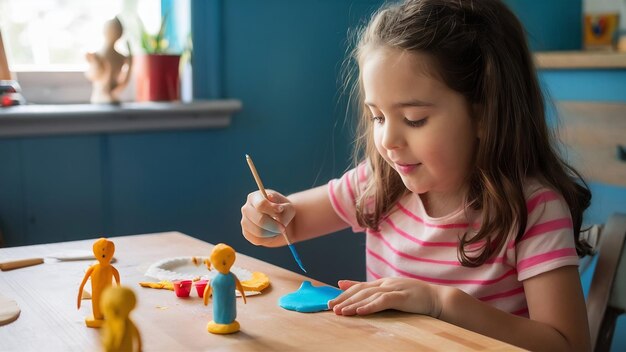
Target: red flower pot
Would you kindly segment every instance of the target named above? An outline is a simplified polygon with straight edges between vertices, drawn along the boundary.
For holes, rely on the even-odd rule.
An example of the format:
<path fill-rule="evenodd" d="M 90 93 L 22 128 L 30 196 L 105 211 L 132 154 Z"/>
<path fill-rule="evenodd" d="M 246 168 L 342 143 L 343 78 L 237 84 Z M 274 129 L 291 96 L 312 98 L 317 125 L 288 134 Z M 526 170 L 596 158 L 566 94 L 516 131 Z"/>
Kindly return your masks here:
<path fill-rule="evenodd" d="M 133 69 L 136 73 L 136 79 L 135 83 L 136 89 L 136 101 L 170 101 L 179 100 L 179 91 L 180 87 L 179 80 L 179 67 L 180 55 L 162 55 L 152 54 L 150 55 L 138 55 L 133 58 Z"/>

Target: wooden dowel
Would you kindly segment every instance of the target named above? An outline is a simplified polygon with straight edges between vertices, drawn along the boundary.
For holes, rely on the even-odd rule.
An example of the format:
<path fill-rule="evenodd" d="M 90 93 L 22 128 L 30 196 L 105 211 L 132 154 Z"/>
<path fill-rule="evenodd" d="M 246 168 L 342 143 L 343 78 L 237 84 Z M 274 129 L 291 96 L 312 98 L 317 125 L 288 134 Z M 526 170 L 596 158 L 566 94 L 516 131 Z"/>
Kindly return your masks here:
<path fill-rule="evenodd" d="M 0 263 L 0 270 L 5 271 L 21 268 L 25 267 L 44 263 L 44 259 L 42 258 L 27 258 L 29 259 L 24 259 L 9 261 L 4 262 Z"/>

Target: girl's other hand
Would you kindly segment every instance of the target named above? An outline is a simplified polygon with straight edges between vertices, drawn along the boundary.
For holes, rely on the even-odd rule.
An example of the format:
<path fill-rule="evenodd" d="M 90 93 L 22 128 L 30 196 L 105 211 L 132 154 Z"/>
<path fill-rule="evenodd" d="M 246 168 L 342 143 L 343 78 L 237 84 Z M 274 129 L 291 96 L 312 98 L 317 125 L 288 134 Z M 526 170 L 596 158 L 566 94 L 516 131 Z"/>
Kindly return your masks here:
<path fill-rule="evenodd" d="M 260 191 L 256 191 L 248 195 L 247 200 L 241 209 L 242 215 L 241 223 L 242 233 L 247 240 L 255 245 L 272 246 L 285 245 L 283 238 L 280 234 L 286 231 L 287 225 L 291 222 L 295 215 L 295 208 L 286 196 L 271 190 L 267 190 L 267 194 L 269 199 L 265 199 Z"/>
<path fill-rule="evenodd" d="M 336 298 L 328 302 L 328 306 L 336 315 L 365 315 L 389 309 L 394 309 L 407 312 L 422 314 L 438 317 L 441 311 L 441 305 L 438 293 L 438 286 L 428 284 L 419 280 L 407 278 L 384 278 L 371 282 L 359 282 L 347 280 L 338 281 L 339 288 L 346 291 Z"/>

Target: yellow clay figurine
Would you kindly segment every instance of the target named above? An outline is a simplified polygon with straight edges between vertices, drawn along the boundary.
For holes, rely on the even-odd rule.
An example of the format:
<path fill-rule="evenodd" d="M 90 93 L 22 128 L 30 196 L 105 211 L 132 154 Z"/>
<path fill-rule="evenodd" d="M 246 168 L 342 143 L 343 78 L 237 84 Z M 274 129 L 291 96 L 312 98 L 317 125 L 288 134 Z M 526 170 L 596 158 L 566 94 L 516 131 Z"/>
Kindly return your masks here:
<path fill-rule="evenodd" d="M 89 267 L 80 285 L 77 300 L 77 306 L 80 310 L 81 303 L 81 299 L 84 286 L 89 278 L 91 278 L 92 296 L 92 306 L 93 316 L 88 317 L 84 320 L 88 327 L 98 328 L 102 326 L 104 317 L 100 309 L 100 304 L 101 296 L 105 288 L 111 286 L 113 277 L 119 287 L 120 281 L 119 272 L 109 263 L 113 257 L 115 249 L 115 244 L 105 238 L 101 238 L 93 244 L 93 253 L 99 262 Z"/>
<path fill-rule="evenodd" d="M 207 284 L 203 296 L 204 305 L 207 305 L 209 296 L 213 293 L 213 320 L 208 323 L 207 330 L 212 333 L 219 334 L 229 334 L 239 331 L 240 327 L 239 323 L 235 320 L 236 316 L 236 301 L 235 288 L 239 289 L 245 304 L 246 300 L 245 292 L 239 280 L 230 270 L 235 261 L 235 252 L 233 248 L 225 244 L 221 243 L 214 247 L 210 257 L 210 261 L 212 265 L 219 273 Z"/>
<path fill-rule="evenodd" d="M 136 304 L 136 297 L 132 290 L 126 287 L 119 286 L 117 287 L 109 287 L 105 289 L 102 295 L 100 303 L 102 312 L 106 318 L 104 322 L 103 329 L 102 341 L 105 352 L 136 352 L 141 351 L 142 347 L 141 336 L 136 326 L 128 316 Z"/>

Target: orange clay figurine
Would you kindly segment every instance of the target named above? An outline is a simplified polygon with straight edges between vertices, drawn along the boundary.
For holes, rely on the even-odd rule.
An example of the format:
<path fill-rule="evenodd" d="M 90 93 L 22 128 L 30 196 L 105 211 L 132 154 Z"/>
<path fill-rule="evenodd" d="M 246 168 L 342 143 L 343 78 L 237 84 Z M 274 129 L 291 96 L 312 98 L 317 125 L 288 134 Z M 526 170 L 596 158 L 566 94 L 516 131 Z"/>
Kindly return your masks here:
<path fill-rule="evenodd" d="M 97 328 L 101 327 L 104 318 L 100 308 L 100 303 L 101 295 L 105 288 L 111 286 L 113 277 L 119 287 L 120 281 L 119 272 L 110 263 L 115 250 L 115 246 L 113 242 L 109 241 L 105 238 L 101 238 L 93 244 L 93 252 L 99 263 L 97 263 L 89 267 L 80 285 L 77 300 L 77 306 L 80 310 L 83 289 L 88 279 L 91 278 L 92 296 L 92 306 L 93 316 L 86 317 L 85 322 L 88 327 Z"/>
<path fill-rule="evenodd" d="M 208 331 L 215 334 L 228 334 L 237 332 L 240 328 L 239 323 L 235 320 L 236 316 L 236 302 L 235 287 L 239 290 L 245 303 L 246 299 L 245 293 L 239 280 L 230 270 L 235 261 L 235 252 L 233 248 L 225 244 L 221 243 L 214 247 L 210 257 L 210 261 L 212 265 L 218 272 L 216 276 L 207 284 L 203 296 L 204 305 L 207 305 L 209 296 L 213 293 L 213 320 L 208 323 L 207 328 Z"/>
<path fill-rule="evenodd" d="M 102 294 L 100 305 L 103 313 L 106 318 L 103 327 L 102 342 L 105 352 L 139 352 L 142 348 L 142 343 L 139 331 L 134 323 L 129 317 L 129 315 L 136 305 L 136 297 L 132 290 L 126 287 L 119 286 L 106 288 Z"/>

